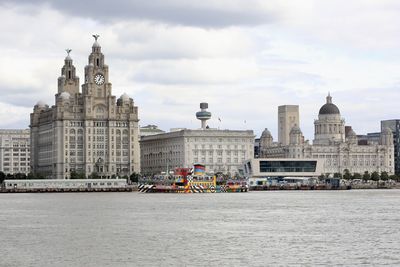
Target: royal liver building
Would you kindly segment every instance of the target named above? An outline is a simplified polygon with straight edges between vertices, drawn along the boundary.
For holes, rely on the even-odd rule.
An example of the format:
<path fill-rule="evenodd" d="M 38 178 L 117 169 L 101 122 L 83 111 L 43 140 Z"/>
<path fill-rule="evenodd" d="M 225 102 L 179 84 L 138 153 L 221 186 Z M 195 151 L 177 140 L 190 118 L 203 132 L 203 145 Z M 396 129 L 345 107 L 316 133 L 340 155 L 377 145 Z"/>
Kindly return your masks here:
<path fill-rule="evenodd" d="M 93 45 L 88 64 L 85 68 L 85 82 L 82 86 L 82 92 L 79 91 L 79 78 L 76 74 L 76 70 L 70 55 L 71 50 L 67 50 L 68 55 L 65 59 L 58 82 L 58 91 L 55 97 L 55 105 L 51 107 L 40 101 L 34 107 L 33 113 L 31 113 L 31 167 L 33 172 L 41 174 L 47 177 L 60 179 L 69 178 L 72 172 L 83 173 L 87 176 L 95 174 L 101 177 L 122 176 L 140 171 L 140 152 L 138 140 L 138 110 L 133 101 L 128 95 L 124 94 L 118 100 L 112 94 L 112 85 L 109 81 L 109 69 L 105 62 L 104 56 L 101 51 L 101 47 L 97 41 L 98 35 L 94 35 L 95 41 Z"/>

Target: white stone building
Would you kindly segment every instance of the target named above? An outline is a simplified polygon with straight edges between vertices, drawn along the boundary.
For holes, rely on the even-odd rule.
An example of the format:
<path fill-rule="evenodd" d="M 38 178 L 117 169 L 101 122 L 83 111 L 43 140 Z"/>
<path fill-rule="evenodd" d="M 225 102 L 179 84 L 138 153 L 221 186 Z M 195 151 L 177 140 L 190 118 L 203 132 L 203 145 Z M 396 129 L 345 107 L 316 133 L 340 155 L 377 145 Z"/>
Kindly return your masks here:
<path fill-rule="evenodd" d="M 332 103 L 332 97 L 328 95 L 326 103 L 320 108 L 318 118 L 314 123 L 315 127 L 314 140 L 313 144 L 305 141 L 299 126 L 291 127 L 289 145 L 282 145 L 278 143 L 274 143 L 271 133 L 265 128 L 260 139 L 260 151 L 261 157 L 270 158 L 294 158 L 298 159 L 307 158 L 321 159 L 324 161 L 323 168 L 323 173 L 327 174 L 342 173 L 346 169 L 353 173 L 358 173 L 363 174 L 366 170 L 370 173 L 375 171 L 380 172 L 386 171 L 390 174 L 394 174 L 393 139 L 393 135 L 389 129 L 383 129 L 379 143 L 371 143 L 359 146 L 356 133 L 352 129 L 345 136 L 345 121 L 341 116 L 338 107 Z"/>
<path fill-rule="evenodd" d="M 197 130 L 185 129 L 161 134 L 147 136 L 142 136 L 140 143 L 141 151 L 141 170 L 142 174 L 155 174 L 172 170 L 177 167 L 193 167 L 193 164 L 198 163 L 206 165 L 206 171 L 229 173 L 233 175 L 243 168 L 244 161 L 253 157 L 254 143 L 254 134 L 252 130 L 237 131 L 233 130 L 201 129 Z"/>
<path fill-rule="evenodd" d="M 30 133 L 29 129 L 22 130 L 18 129 L 14 130 L 10 130 L 2 129 L 0 132 L 0 171 L 6 174 L 14 174 L 19 173 L 28 174 L 30 171 Z"/>
<path fill-rule="evenodd" d="M 68 54 L 61 70 L 61 75 L 58 79 L 58 91 L 55 97 L 55 105 L 51 107 L 40 101 L 34 108 L 31 118 L 31 168 L 34 173 L 39 173 L 49 178 L 61 179 L 70 177 L 71 172 L 81 172 L 87 176 L 94 173 L 101 177 L 105 177 L 129 175 L 133 172 L 139 172 L 140 168 L 139 145 L 138 110 L 133 101 L 128 95 L 124 94 L 117 100 L 112 94 L 112 86 L 109 80 L 109 69 L 97 40 L 98 36 L 95 36 L 95 41 L 84 72 L 85 77 L 81 93 L 79 89 L 79 79 L 76 75 L 75 67 L 69 54 L 71 50 L 67 50 Z"/>

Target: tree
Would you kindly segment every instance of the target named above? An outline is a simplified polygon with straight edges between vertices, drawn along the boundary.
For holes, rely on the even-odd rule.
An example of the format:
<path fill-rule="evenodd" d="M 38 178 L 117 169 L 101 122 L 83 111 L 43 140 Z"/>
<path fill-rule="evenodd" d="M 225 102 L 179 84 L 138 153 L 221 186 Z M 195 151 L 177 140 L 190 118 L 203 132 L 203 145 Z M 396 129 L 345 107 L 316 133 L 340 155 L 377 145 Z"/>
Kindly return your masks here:
<path fill-rule="evenodd" d="M 99 179 L 99 175 L 95 172 L 93 172 L 89 175 L 89 179 Z"/>
<path fill-rule="evenodd" d="M 350 180 L 352 177 L 348 169 L 345 169 L 344 171 L 343 178 L 347 180 Z"/>
<path fill-rule="evenodd" d="M 82 172 L 80 172 L 72 171 L 70 175 L 70 179 L 86 179 L 85 174 Z"/>
<path fill-rule="evenodd" d="M 352 177 L 352 179 L 361 179 L 362 177 L 360 173 L 354 173 Z"/>
<path fill-rule="evenodd" d="M 371 176 L 368 171 L 365 171 L 362 177 L 363 181 L 367 181 L 371 179 Z"/>
<path fill-rule="evenodd" d="M 383 172 L 381 172 L 381 177 L 380 175 L 381 180 L 385 181 L 389 179 L 389 176 L 387 172 L 385 171 Z"/>
<path fill-rule="evenodd" d="M 133 183 L 138 183 L 139 179 L 139 175 L 140 176 L 138 173 L 134 172 L 130 175 L 129 180 Z"/>
<path fill-rule="evenodd" d="M 399 176 L 395 175 L 390 175 L 390 177 L 389 178 L 394 181 L 399 182 L 400 181 Z"/>
<path fill-rule="evenodd" d="M 2 183 L 6 178 L 6 176 L 4 172 L 0 171 L 0 183 Z"/>
<path fill-rule="evenodd" d="M 373 181 L 378 181 L 380 177 L 378 173 L 379 172 L 374 171 L 373 173 L 372 171 L 371 178 Z"/>
<path fill-rule="evenodd" d="M 333 177 L 335 178 L 339 178 L 342 179 L 343 177 L 344 176 L 340 173 L 334 173 Z"/>

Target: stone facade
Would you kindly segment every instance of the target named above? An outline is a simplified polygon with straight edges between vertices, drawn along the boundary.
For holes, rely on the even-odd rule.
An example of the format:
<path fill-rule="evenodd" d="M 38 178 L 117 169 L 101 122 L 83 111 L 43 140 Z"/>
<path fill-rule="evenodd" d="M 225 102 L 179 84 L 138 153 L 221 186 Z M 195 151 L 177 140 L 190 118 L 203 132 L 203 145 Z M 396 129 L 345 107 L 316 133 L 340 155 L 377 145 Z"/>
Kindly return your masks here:
<path fill-rule="evenodd" d="M 288 145 L 289 143 L 289 134 L 292 128 L 292 127 L 300 125 L 299 120 L 299 106 L 295 105 L 284 105 L 278 107 L 278 142 L 283 145 Z"/>
<path fill-rule="evenodd" d="M 206 171 L 220 172 L 234 174 L 238 172 L 243 166 L 243 162 L 253 157 L 254 143 L 254 135 L 252 130 L 243 131 L 207 129 L 203 130 L 192 130 L 185 129 L 162 134 L 147 136 L 142 136 L 141 142 L 141 160 L 142 174 L 155 174 L 169 170 L 172 170 L 177 167 L 193 167 L 194 162 L 206 165 Z"/>
<path fill-rule="evenodd" d="M 5 130 L 0 130 L 0 171 L 1 171 L 7 174 L 12 174 L 21 173 L 28 174 L 30 171 L 30 133 L 29 129 L 23 130 Z"/>
<path fill-rule="evenodd" d="M 60 179 L 69 178 L 72 172 L 81 172 L 87 176 L 94 173 L 101 177 L 105 177 L 129 175 L 140 170 L 138 114 L 138 110 L 133 101 L 128 95 L 124 94 L 117 100 L 112 94 L 112 86 L 109 80 L 109 69 L 97 40 L 97 36 L 92 48 L 88 64 L 84 70 L 85 81 L 82 87 L 82 92 L 79 91 L 79 79 L 76 75 L 76 71 L 69 53 L 65 59 L 58 82 L 58 91 L 55 97 L 55 105 L 51 107 L 40 101 L 34 108 L 31 118 L 31 167 L 33 172 L 42 174 L 47 177 Z"/>
<path fill-rule="evenodd" d="M 389 129 L 383 129 L 380 138 L 380 142 L 362 145 L 358 143 L 357 136 L 351 127 L 346 137 L 345 130 L 344 119 L 341 118 L 339 110 L 332 102 L 332 97 L 328 95 L 326 104 L 322 106 L 319 112 L 318 119 L 314 121 L 315 129 L 314 143 L 310 145 L 308 141 L 304 141 L 304 137 L 299 127 L 295 125 L 290 132 L 290 140 L 289 145 L 282 145 L 279 143 L 274 143 L 271 133 L 265 128 L 260 139 L 260 151 L 261 157 L 270 158 L 297 158 L 295 159 L 308 158 L 321 159 L 324 161 L 323 166 L 323 173 L 328 174 L 343 173 L 346 168 L 352 173 L 359 173 L 363 174 L 366 170 L 370 173 L 375 171 L 380 172 L 386 171 L 390 174 L 394 174 L 393 139 L 393 135 Z"/>

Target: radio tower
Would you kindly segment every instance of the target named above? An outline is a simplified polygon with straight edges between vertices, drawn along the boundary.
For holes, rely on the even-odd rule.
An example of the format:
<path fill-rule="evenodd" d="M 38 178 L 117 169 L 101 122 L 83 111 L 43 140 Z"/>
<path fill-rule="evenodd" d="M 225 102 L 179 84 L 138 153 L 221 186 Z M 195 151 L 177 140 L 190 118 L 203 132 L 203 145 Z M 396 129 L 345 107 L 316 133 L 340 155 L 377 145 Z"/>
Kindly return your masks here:
<path fill-rule="evenodd" d="M 201 120 L 201 127 L 204 131 L 206 128 L 206 121 L 210 119 L 211 117 L 211 112 L 206 111 L 208 108 L 208 103 L 203 103 L 205 102 L 201 103 L 200 102 L 200 107 L 201 111 L 197 112 L 196 115 L 197 119 Z"/>

